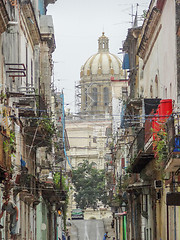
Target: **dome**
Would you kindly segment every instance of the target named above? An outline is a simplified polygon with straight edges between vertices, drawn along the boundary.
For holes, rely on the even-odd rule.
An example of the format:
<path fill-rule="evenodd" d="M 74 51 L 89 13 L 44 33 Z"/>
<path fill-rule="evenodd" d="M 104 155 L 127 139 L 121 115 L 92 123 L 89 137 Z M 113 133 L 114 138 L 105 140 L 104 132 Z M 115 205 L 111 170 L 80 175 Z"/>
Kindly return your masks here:
<path fill-rule="evenodd" d="M 104 35 L 104 31 L 98 41 L 99 48 L 98 46 L 98 53 L 91 56 L 82 67 L 81 70 L 81 77 L 85 76 L 96 75 L 121 75 L 122 70 L 122 66 L 121 61 L 118 57 L 113 54 L 112 55 L 109 51 L 109 39 Z"/>

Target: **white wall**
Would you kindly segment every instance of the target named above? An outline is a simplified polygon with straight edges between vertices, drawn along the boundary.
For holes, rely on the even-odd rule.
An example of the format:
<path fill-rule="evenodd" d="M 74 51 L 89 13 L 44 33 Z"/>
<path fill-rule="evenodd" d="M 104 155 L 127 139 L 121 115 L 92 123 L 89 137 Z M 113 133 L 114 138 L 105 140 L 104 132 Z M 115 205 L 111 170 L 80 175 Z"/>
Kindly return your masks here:
<path fill-rule="evenodd" d="M 177 90 L 176 92 L 177 87 L 176 64 L 176 38 L 175 15 L 175 1 L 171 0 L 167 0 L 165 4 L 160 20 L 157 26 L 156 25 L 156 30 L 152 38 L 153 41 L 159 27 L 162 23 L 162 27 L 157 38 L 153 47 L 150 55 L 144 68 L 144 97 L 156 97 L 155 90 L 155 80 L 156 74 L 158 79 L 158 97 L 163 98 L 171 98 L 177 101 Z M 148 50 L 146 54 L 146 58 L 149 52 L 152 45 L 152 43 L 148 45 Z M 152 84 L 153 93 L 149 92 Z"/>

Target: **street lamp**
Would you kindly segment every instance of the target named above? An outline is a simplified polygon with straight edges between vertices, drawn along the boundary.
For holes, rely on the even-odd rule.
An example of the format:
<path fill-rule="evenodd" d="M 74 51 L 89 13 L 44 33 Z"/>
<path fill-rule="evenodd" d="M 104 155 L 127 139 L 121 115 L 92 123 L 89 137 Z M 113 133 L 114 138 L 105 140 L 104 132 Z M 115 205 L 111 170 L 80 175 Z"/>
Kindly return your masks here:
<path fill-rule="evenodd" d="M 123 201 L 121 205 L 121 209 L 124 214 L 126 212 L 127 204 Z"/>

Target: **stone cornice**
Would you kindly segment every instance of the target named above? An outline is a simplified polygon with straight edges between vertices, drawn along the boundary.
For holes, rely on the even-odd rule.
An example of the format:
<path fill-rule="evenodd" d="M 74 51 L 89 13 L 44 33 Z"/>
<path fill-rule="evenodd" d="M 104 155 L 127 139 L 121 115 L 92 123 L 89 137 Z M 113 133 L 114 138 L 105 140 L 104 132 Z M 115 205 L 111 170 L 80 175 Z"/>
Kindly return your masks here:
<path fill-rule="evenodd" d="M 157 24 L 160 18 L 161 14 L 160 10 L 159 10 L 155 7 L 154 6 L 146 22 L 143 27 L 142 32 L 142 36 L 139 47 L 138 46 L 137 56 L 138 54 L 140 58 L 144 59 L 147 52 L 148 47 L 155 31 L 157 26 Z"/>

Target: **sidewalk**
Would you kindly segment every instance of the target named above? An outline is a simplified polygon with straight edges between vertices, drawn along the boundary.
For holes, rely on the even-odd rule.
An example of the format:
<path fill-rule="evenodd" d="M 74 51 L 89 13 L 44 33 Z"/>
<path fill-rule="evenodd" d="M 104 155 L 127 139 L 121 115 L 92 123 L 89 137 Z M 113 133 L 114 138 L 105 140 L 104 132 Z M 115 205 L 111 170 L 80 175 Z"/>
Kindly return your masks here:
<path fill-rule="evenodd" d="M 110 240 L 113 240 L 113 236 L 115 240 L 115 228 L 112 228 L 111 224 L 112 220 L 112 218 L 104 218 L 103 220 L 105 232 L 108 232 L 108 236 Z"/>

